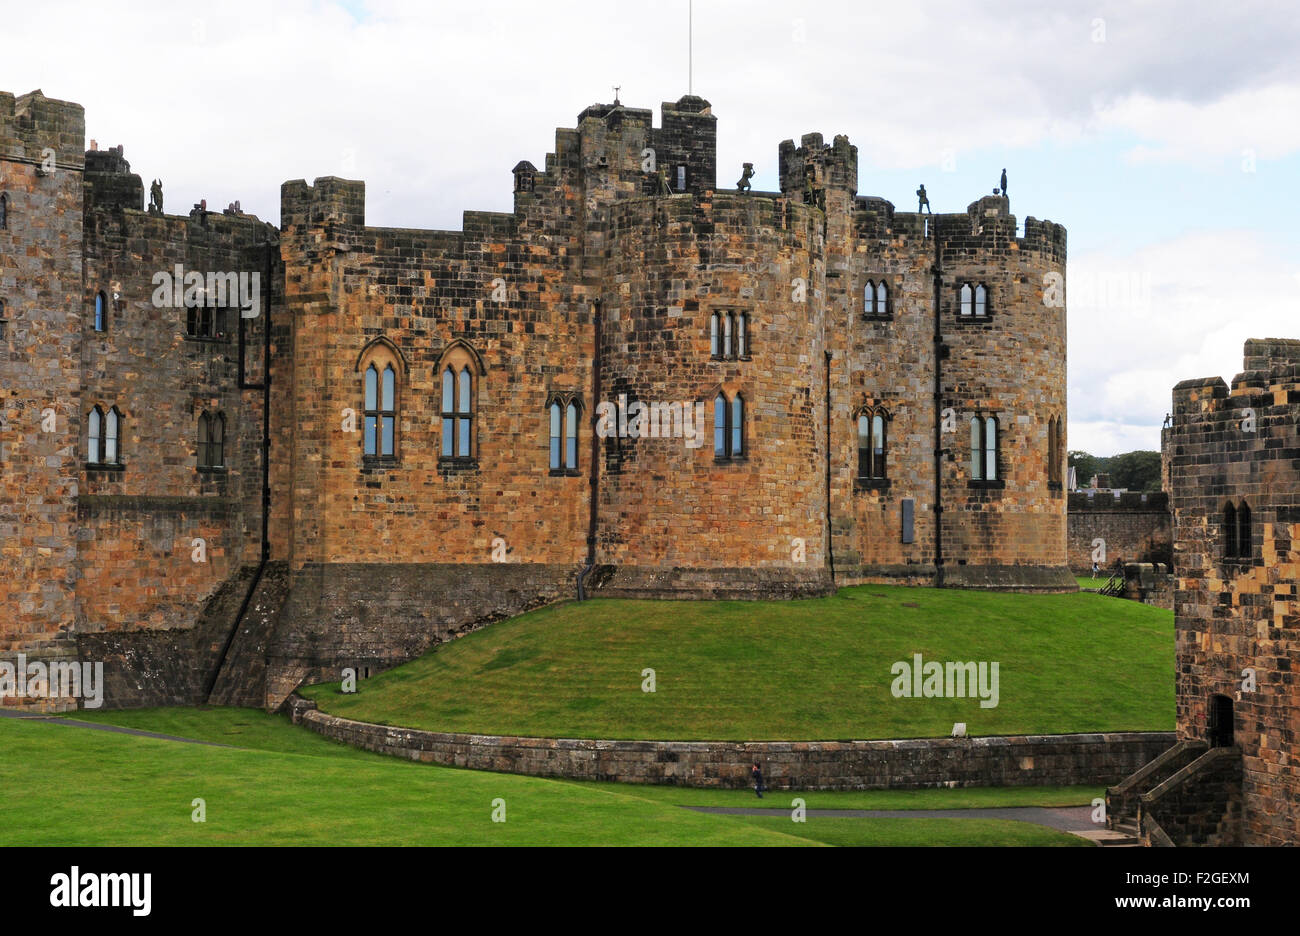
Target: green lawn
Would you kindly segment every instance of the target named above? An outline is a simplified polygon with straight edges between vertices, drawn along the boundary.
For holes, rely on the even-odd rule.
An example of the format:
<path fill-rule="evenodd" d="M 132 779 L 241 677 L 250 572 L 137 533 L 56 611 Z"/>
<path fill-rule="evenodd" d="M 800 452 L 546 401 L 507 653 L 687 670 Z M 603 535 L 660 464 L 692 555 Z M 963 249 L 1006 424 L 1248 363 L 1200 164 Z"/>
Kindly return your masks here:
<path fill-rule="evenodd" d="M 1091 594 L 1029 595 L 890 586 L 859 586 L 825 599 L 759 602 L 685 602 L 597 599 L 548 607 L 468 634 L 410 663 L 360 683 L 360 692 L 343 696 L 335 683 L 302 690 L 330 714 L 379 723 L 437 730 L 558 737 L 735 740 L 866 739 L 946 736 L 958 720 L 974 735 L 1122 730 L 1173 730 L 1174 616 L 1165 610 Z M 986 709 L 974 698 L 894 698 L 892 665 L 920 653 L 926 661 L 982 661 L 999 663 L 999 704 Z M 656 692 L 642 692 L 642 671 L 655 670 Z"/>
<path fill-rule="evenodd" d="M 813 817 L 800 824 L 778 813 L 770 817 L 708 815 L 682 809 L 676 804 L 752 805 L 755 800 L 743 791 L 704 791 L 582 783 L 442 768 L 364 752 L 323 739 L 281 717 L 244 709 L 161 709 L 118 712 L 82 712 L 73 717 L 235 745 L 221 748 L 114 734 L 35 720 L 0 720 L 0 844 L 89 845 L 211 844 L 485 844 L 912 845 L 1077 845 L 1080 839 L 1030 824 L 980 819 L 850 819 Z M 810 808 L 900 808 L 910 798 L 917 808 L 1086 802 L 1095 791 L 1084 789 L 1033 792 L 1018 789 L 866 794 L 803 794 Z M 191 821 L 195 797 L 206 800 L 206 823 Z M 492 823 L 493 799 L 505 800 L 506 822 Z"/>

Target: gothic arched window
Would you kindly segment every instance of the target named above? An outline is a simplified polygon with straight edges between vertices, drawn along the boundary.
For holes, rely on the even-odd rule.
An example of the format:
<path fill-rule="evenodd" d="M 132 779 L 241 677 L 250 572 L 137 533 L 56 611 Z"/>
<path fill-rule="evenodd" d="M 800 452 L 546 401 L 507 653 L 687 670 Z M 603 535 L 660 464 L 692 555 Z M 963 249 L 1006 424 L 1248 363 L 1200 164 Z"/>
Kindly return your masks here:
<path fill-rule="evenodd" d="M 94 330 L 98 332 L 102 332 L 106 331 L 107 321 L 107 301 L 106 294 L 102 291 L 98 291 L 95 297 L 94 304 Z"/>
<path fill-rule="evenodd" d="M 98 405 L 91 410 L 88 420 L 87 462 L 93 464 L 102 464 L 103 413 Z"/>
<path fill-rule="evenodd" d="M 1223 530 L 1224 536 L 1223 555 L 1228 558 L 1234 558 L 1238 556 L 1238 520 L 1235 506 L 1230 502 L 1224 507 L 1223 520 Z"/>
<path fill-rule="evenodd" d="M 882 480 L 886 478 L 887 436 L 887 413 L 868 408 L 859 412 L 857 419 L 858 451 L 858 479 L 863 480 Z"/>
<path fill-rule="evenodd" d="M 385 363 L 382 374 L 374 361 L 366 367 L 364 382 L 364 454 L 373 457 L 396 457 L 396 372 L 392 363 Z"/>
<path fill-rule="evenodd" d="M 474 423 L 476 414 L 476 360 L 464 345 L 457 345 L 444 358 L 440 377 L 441 399 L 441 458 L 468 461 L 474 457 L 475 435 Z"/>

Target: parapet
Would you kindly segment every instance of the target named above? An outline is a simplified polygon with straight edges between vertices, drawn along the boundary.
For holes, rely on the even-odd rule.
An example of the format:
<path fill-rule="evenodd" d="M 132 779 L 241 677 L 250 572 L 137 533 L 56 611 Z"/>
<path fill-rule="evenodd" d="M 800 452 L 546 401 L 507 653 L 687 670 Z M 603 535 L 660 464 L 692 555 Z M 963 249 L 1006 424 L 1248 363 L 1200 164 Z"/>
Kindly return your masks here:
<path fill-rule="evenodd" d="M 1138 512 L 1166 512 L 1169 508 L 1169 495 L 1164 492 L 1154 492 L 1146 493 L 1125 491 L 1118 496 L 1106 493 L 1089 494 L 1084 492 L 1071 492 L 1068 497 L 1068 511 L 1088 510 L 1099 511 L 1120 510 Z"/>
<path fill-rule="evenodd" d="M 311 186 L 303 180 L 294 180 L 283 183 L 281 190 L 281 229 L 287 229 L 291 226 L 308 227 L 335 224 L 365 226 L 365 182 L 328 176 L 316 178 Z"/>
<path fill-rule="evenodd" d="M 85 126 L 84 109 L 80 104 L 47 98 L 39 89 L 17 97 L 7 92 L 0 92 L 0 158 L 14 158 L 33 163 L 41 163 L 47 148 L 54 150 L 56 167 L 79 170 L 83 168 L 85 147 Z"/>
<path fill-rule="evenodd" d="M 781 192 L 786 195 L 802 196 L 810 183 L 816 189 L 831 187 L 846 189 L 852 195 L 856 195 L 858 186 L 858 150 L 845 135 L 837 135 L 832 144 L 825 144 L 821 133 L 810 133 L 802 136 L 800 146 L 796 147 L 793 140 L 783 140 L 779 146 L 779 175 Z"/>

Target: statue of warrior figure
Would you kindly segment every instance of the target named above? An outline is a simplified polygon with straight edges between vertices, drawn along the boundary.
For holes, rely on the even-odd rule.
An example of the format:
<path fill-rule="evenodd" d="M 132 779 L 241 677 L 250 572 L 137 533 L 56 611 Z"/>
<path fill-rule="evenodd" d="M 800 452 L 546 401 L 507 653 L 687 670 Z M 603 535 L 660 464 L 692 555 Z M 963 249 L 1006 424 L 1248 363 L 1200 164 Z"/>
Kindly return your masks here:
<path fill-rule="evenodd" d="M 916 193 L 919 200 L 918 207 L 918 213 L 922 212 L 931 213 L 929 200 L 923 183 L 918 189 Z"/>
<path fill-rule="evenodd" d="M 159 179 L 155 179 L 152 183 L 150 189 L 150 195 L 149 214 L 163 214 L 163 200 L 162 187 Z"/>
<path fill-rule="evenodd" d="M 657 171 L 656 175 L 657 195 L 662 196 L 673 195 L 665 167 L 660 166 Z"/>
<path fill-rule="evenodd" d="M 741 179 L 737 182 L 737 191 L 744 192 L 751 190 L 751 185 L 749 181 L 754 176 L 753 164 L 749 162 L 743 163 L 743 170 Z"/>

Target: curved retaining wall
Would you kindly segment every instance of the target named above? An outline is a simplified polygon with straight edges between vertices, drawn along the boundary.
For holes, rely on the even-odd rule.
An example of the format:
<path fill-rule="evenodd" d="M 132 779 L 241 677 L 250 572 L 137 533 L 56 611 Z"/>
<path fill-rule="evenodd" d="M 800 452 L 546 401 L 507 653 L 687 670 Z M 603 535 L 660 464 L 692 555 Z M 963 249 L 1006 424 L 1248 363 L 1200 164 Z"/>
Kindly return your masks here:
<path fill-rule="evenodd" d="M 313 701 L 294 696 L 288 704 L 292 719 L 329 738 L 363 749 L 448 766 L 563 778 L 723 788 L 746 788 L 754 761 L 762 764 L 766 784 L 772 789 L 825 790 L 895 789 L 946 786 L 1037 785 L 1114 785 L 1175 744 L 1174 732 L 1147 732 L 875 741 L 717 742 L 551 739 L 445 733 L 383 726 L 331 716 L 317 710 Z"/>

